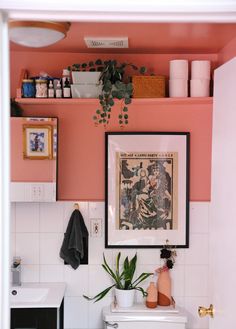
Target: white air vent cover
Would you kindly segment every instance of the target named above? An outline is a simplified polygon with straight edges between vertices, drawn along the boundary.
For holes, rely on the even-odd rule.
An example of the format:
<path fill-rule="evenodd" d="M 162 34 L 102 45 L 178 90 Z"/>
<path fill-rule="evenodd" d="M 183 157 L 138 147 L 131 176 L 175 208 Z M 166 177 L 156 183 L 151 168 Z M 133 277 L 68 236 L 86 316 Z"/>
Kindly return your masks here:
<path fill-rule="evenodd" d="M 88 48 L 128 48 L 128 37 L 114 37 L 116 38 L 110 37 L 103 38 L 95 37 L 85 37 L 84 39 L 86 44 Z"/>

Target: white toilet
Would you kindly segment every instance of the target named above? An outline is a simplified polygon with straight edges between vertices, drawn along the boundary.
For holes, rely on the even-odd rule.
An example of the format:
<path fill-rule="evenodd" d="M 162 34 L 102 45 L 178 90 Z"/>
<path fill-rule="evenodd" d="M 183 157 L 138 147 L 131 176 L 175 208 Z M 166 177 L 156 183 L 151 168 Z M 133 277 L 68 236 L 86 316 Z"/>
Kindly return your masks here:
<path fill-rule="evenodd" d="M 169 310 L 164 307 L 159 307 L 155 309 L 149 309 L 145 308 L 137 312 L 130 312 L 128 309 L 121 312 L 116 312 L 112 311 L 111 307 L 103 307 L 103 317 L 104 329 L 108 329 L 112 328 L 117 329 L 176 329 L 186 329 L 187 317 L 183 309 L 179 309 Z"/>

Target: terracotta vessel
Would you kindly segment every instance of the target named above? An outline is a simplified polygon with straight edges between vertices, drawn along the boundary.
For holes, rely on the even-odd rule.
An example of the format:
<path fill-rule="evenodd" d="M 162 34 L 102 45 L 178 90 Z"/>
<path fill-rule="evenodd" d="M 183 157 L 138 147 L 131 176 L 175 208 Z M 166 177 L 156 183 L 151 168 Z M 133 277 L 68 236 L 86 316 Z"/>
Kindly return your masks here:
<path fill-rule="evenodd" d="M 147 287 L 147 292 L 148 294 L 146 300 L 146 306 L 149 308 L 153 308 L 157 307 L 157 303 L 158 293 L 157 288 L 154 282 L 150 282 L 148 289 Z"/>
<path fill-rule="evenodd" d="M 158 275 L 157 287 L 158 293 L 158 305 L 164 306 L 168 306 L 172 304 L 171 289 L 171 280 L 169 272 L 169 268 L 167 266 L 163 266 L 163 267 L 158 269 L 157 271 Z"/>

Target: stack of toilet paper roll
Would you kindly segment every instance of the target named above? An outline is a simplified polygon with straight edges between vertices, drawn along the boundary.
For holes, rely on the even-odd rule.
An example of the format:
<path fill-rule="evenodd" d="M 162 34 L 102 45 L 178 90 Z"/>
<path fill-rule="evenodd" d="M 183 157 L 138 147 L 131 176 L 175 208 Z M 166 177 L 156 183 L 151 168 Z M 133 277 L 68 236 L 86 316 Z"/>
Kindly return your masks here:
<path fill-rule="evenodd" d="M 169 97 L 188 97 L 188 61 L 186 60 L 171 60 L 170 63 L 170 70 L 169 91 Z"/>
<path fill-rule="evenodd" d="M 210 61 L 206 60 L 200 60 L 196 61 L 192 61 L 191 66 L 191 71 L 190 92 L 190 96 L 193 97 L 208 97 L 209 95 L 210 79 Z"/>

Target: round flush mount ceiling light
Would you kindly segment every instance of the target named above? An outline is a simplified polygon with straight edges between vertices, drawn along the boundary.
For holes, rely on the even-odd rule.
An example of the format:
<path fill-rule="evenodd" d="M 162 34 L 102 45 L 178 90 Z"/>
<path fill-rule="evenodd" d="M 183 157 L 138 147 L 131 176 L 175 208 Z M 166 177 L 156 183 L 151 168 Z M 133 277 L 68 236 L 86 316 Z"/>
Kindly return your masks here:
<path fill-rule="evenodd" d="M 70 23 L 55 22 L 47 21 L 9 21 L 9 34 L 10 40 L 17 44 L 28 47 L 32 47 L 36 48 L 49 46 L 57 42 L 66 37 L 66 35 L 70 27 Z"/>

